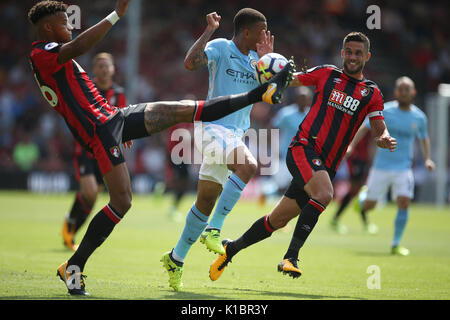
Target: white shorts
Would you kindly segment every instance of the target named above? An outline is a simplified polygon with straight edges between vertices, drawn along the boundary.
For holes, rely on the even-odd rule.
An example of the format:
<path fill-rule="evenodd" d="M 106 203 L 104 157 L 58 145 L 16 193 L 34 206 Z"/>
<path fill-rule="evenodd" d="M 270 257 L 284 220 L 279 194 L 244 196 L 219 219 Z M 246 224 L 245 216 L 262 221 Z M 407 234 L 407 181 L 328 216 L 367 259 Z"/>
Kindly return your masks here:
<path fill-rule="evenodd" d="M 368 189 L 367 194 L 367 199 L 375 201 L 380 199 L 380 197 L 385 196 L 390 186 L 392 198 L 395 201 L 399 195 L 413 199 L 414 193 L 414 177 L 411 169 L 400 171 L 382 170 L 371 168 L 369 174 L 367 184 Z"/>
<path fill-rule="evenodd" d="M 224 185 L 231 173 L 227 166 L 227 158 L 232 151 L 238 147 L 243 147 L 247 148 L 242 140 L 242 136 L 238 135 L 233 131 L 220 125 L 214 124 L 197 124 L 194 133 L 196 147 L 202 155 L 202 162 L 199 173 L 199 179 L 211 181 Z"/>

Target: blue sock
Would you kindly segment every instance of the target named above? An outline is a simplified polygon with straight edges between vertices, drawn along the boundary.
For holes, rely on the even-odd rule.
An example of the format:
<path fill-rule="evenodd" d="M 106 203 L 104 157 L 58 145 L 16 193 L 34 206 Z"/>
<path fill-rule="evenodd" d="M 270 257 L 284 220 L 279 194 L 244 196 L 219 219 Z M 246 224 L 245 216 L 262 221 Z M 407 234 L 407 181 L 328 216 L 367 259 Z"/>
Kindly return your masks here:
<path fill-rule="evenodd" d="M 177 260 L 181 262 L 186 258 L 187 254 L 193 243 L 195 243 L 207 225 L 208 216 L 201 213 L 194 204 L 191 208 L 189 212 L 186 217 L 186 223 L 180 238 L 177 243 L 173 250 L 173 257 Z"/>
<path fill-rule="evenodd" d="M 208 229 L 212 228 L 221 230 L 226 217 L 240 198 L 242 192 L 246 185 L 236 174 L 232 174 L 227 181 L 220 196 L 215 210 L 212 218 L 209 224 Z"/>
<path fill-rule="evenodd" d="M 407 223 L 409 214 L 409 210 L 407 209 L 398 209 L 397 214 L 395 221 L 394 237 L 393 239 L 392 246 L 397 246 L 400 242 L 405 228 Z"/>

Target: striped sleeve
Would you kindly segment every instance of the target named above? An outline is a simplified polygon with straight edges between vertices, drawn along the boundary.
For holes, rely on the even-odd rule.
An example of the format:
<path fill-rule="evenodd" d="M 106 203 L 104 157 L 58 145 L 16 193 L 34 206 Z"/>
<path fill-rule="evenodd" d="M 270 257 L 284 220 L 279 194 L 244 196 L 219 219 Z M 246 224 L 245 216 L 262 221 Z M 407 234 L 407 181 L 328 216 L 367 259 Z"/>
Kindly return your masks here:
<path fill-rule="evenodd" d="M 297 78 L 300 83 L 305 86 L 316 86 L 321 78 L 323 79 L 327 77 L 331 70 L 335 69 L 336 67 L 332 65 L 322 65 L 306 70 L 305 72 L 301 72 L 297 74 Z"/>
<path fill-rule="evenodd" d="M 39 43 L 34 47 L 38 50 L 33 51 L 32 58 L 34 62 L 41 70 L 45 70 L 49 73 L 52 74 L 59 70 L 63 65 L 58 63 L 57 59 L 58 59 L 59 50 L 61 47 L 61 45 L 55 42 L 51 42 L 47 43 Z"/>
<path fill-rule="evenodd" d="M 376 87 L 373 88 L 374 92 L 368 111 L 367 117 L 371 120 L 382 120 L 384 119 L 383 112 L 384 107 L 383 98 L 380 90 Z"/>

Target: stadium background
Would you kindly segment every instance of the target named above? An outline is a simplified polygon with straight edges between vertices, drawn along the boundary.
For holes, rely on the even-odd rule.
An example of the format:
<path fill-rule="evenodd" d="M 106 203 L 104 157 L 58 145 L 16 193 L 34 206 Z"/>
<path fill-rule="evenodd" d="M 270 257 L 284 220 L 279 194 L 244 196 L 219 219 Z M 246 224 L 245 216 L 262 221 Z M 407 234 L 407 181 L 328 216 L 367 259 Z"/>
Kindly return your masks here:
<path fill-rule="evenodd" d="M 372 41 L 372 59 L 366 66 L 364 74 L 380 86 L 386 101 L 393 99 L 393 85 L 396 78 L 408 74 L 416 83 L 418 94 L 415 103 L 426 112 L 427 95 L 436 91 L 439 83 L 450 83 L 449 1 L 412 1 L 314 0 L 242 1 L 234 0 L 223 2 L 199 0 L 167 0 L 163 1 L 141 1 L 142 7 L 140 14 L 139 64 L 134 99 L 131 103 L 160 100 L 177 100 L 188 97 L 202 99 L 206 97 L 208 82 L 207 70 L 189 72 L 183 68 L 183 60 L 188 49 L 206 27 L 205 14 L 216 10 L 222 17 L 220 27 L 212 37 L 232 38 L 232 18 L 241 7 L 253 7 L 264 13 L 268 20 L 269 29 L 275 36 L 275 51 L 288 57 L 294 56 L 298 66 L 313 66 L 327 63 L 341 66 L 339 54 L 343 37 L 350 31 L 357 30 L 366 33 Z M 72 159 L 73 139 L 59 115 L 51 109 L 42 97 L 31 73 L 27 59 L 35 34 L 25 15 L 35 1 L 23 1 L 3 0 L 0 4 L 0 189 L 16 189 L 27 188 L 37 191 L 64 191 L 75 188 Z M 167 138 L 164 133 L 138 141 L 126 155 L 135 191 L 150 192 L 156 181 L 165 181 L 168 173 L 166 166 Z M 101 43 L 88 54 L 76 60 L 91 74 L 91 59 L 97 52 L 108 51 L 114 55 L 116 64 L 116 82 L 126 88 L 127 23 L 125 18 L 117 24 Z M 114 8 L 115 1 L 65 1 L 81 7 L 81 31 L 97 22 Z M 416 201 L 431 201 L 433 197 L 431 187 L 437 175 L 425 173 L 418 148 L 416 148 L 414 169 L 417 185 Z M 272 107 L 260 102 L 252 111 L 252 128 L 270 128 L 270 121 L 282 105 Z M 381 7 L 381 30 L 368 30 L 366 26 L 368 15 L 365 8 L 375 3 Z M 197 166 L 191 166 L 192 192 L 196 189 Z M 246 192 L 249 197 L 256 194 L 258 177 Z M 283 105 L 293 102 L 290 92 Z M 432 140 L 432 155 L 436 150 L 435 141 Z M 447 165 L 450 161 L 450 152 L 447 156 Z M 345 167 L 341 176 L 345 178 Z"/>

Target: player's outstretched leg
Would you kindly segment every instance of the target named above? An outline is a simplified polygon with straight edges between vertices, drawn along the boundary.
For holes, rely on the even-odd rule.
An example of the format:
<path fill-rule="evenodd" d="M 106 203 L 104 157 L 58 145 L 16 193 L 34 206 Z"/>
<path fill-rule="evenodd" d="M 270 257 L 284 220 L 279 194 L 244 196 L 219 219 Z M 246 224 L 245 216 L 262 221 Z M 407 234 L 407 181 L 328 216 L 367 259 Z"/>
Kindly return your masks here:
<path fill-rule="evenodd" d="M 131 107 L 123 112 L 128 113 L 125 123 L 123 137 L 124 141 L 145 137 L 162 131 L 179 123 L 186 123 L 198 121 L 208 122 L 217 120 L 256 102 L 264 101 L 271 104 L 275 104 L 280 102 L 284 92 L 291 81 L 296 67 L 291 59 L 282 70 L 266 83 L 246 93 L 224 96 L 204 101 L 182 100 L 184 101 L 167 101 L 147 103 L 133 106 L 135 110 L 139 109 L 139 112 L 130 111 Z"/>

